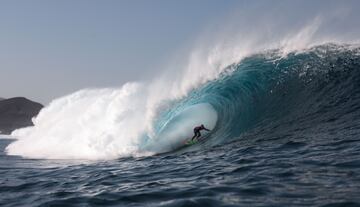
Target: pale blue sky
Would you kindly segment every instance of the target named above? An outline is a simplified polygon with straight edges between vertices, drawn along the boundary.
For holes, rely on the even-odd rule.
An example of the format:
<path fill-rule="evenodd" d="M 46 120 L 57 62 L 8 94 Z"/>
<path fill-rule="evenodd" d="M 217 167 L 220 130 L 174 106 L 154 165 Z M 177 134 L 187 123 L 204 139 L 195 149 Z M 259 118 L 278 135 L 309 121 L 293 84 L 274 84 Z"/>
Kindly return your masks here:
<path fill-rule="evenodd" d="M 270 9 L 272 1 L 200 0 L 56 0 L 1 0 L 0 8 L 0 97 L 24 96 L 45 104 L 54 98 L 88 87 L 117 87 L 126 82 L 150 79 L 162 70 L 165 63 L 175 55 L 177 51 L 194 43 L 205 30 L 215 24 L 220 27 L 223 19 L 225 25 L 228 17 L 235 14 L 241 8 L 250 14 L 252 19 Z M 302 8 L 298 7 L 303 1 L 294 2 L 277 1 L 285 12 L 289 6 L 297 7 L 292 11 L 287 11 L 286 15 L 290 18 L 301 20 L 301 16 L 305 16 L 315 13 L 318 8 L 325 8 L 330 4 L 336 2 L 352 7 L 359 8 L 359 1 L 308 1 Z M 346 28 L 341 28 L 344 24 L 335 22 L 341 33 L 345 33 Z M 352 21 L 358 24 L 359 19 L 349 16 Z M 256 4 L 265 2 L 265 6 L 256 8 Z M 245 20 L 251 25 L 253 19 Z M 279 12 L 274 9 L 273 13 Z"/>
<path fill-rule="evenodd" d="M 98 87 L 119 86 L 128 81 L 140 80 L 145 79 L 161 67 L 162 63 L 184 44 L 189 44 L 200 31 L 216 18 L 220 18 L 239 3 L 235 1 L 187 0 L 175 1 L 161 0 L 146 0 L 142 1 L 134 0 L 107 0 L 103 1 L 81 0 L 2 0 L 0 6 L 0 97 L 24 96 L 45 103 L 56 97 L 87 87 Z"/>

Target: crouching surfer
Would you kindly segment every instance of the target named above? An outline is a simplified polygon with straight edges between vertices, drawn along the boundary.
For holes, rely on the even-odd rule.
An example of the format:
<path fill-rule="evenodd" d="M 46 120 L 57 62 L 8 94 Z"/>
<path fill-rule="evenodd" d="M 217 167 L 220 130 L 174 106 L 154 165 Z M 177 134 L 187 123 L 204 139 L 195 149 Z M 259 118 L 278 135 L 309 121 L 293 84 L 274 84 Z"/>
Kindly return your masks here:
<path fill-rule="evenodd" d="M 209 129 L 205 128 L 203 124 L 199 126 L 197 126 L 195 127 L 193 131 L 194 131 L 194 135 L 191 139 L 192 142 L 195 138 L 198 139 L 201 135 L 200 131 L 202 130 L 209 131 L 210 131 Z"/>

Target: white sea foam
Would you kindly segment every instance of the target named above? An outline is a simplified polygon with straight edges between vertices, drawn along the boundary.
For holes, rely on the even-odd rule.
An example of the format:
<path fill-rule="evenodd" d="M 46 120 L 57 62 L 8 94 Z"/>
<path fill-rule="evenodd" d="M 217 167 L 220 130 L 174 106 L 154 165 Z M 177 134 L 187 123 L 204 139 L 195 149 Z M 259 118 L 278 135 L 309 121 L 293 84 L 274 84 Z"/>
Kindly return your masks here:
<path fill-rule="evenodd" d="M 136 83 L 130 83 L 125 85 L 120 89 L 94 89 L 82 90 L 67 96 L 52 101 L 48 106 L 44 108 L 34 120 L 35 126 L 17 130 L 12 133 L 12 136 L 19 138 L 16 142 L 10 144 L 7 148 L 8 153 L 14 155 L 21 155 L 27 157 L 57 159 L 55 158 L 68 159 L 109 159 L 124 155 L 129 155 L 136 152 L 137 148 L 137 138 L 144 128 L 145 120 L 144 114 L 145 112 L 144 103 L 146 97 L 142 86 Z"/>

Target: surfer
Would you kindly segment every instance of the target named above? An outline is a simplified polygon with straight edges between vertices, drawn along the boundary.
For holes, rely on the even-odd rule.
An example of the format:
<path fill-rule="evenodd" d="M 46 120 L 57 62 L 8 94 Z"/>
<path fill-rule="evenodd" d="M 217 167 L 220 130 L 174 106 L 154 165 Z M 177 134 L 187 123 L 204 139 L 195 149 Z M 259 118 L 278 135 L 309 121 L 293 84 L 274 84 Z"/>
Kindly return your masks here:
<path fill-rule="evenodd" d="M 209 129 L 205 128 L 203 124 L 202 125 L 195 127 L 193 131 L 194 131 L 194 135 L 191 140 L 192 142 L 194 138 L 199 138 L 201 135 L 200 131 L 203 130 L 210 131 Z"/>

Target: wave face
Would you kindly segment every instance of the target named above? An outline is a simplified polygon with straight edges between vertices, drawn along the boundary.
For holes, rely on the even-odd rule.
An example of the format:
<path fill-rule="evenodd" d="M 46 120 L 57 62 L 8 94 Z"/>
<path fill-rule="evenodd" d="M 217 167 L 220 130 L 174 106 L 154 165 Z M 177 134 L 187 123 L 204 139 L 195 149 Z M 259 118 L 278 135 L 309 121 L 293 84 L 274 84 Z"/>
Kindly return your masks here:
<path fill-rule="evenodd" d="M 187 138 L 192 136 L 192 129 L 195 125 L 202 124 L 213 130 L 207 136 L 207 141 L 194 148 L 207 148 L 233 140 L 240 139 L 245 135 L 251 133 L 253 139 L 274 139 L 280 134 L 294 134 L 300 137 L 306 134 L 330 134 L 355 127 L 360 120 L 360 50 L 358 46 L 327 44 L 314 47 L 302 52 L 293 52 L 283 56 L 281 50 L 271 50 L 249 56 L 223 69 L 218 77 L 190 90 L 187 95 L 179 99 L 163 100 L 161 106 L 157 108 L 155 117 L 150 120 L 146 115 L 149 109 L 145 89 L 135 84 L 116 90 L 85 90 L 57 100 L 44 109 L 35 120 L 35 126 L 15 131 L 12 135 L 20 139 L 7 147 L 7 153 L 12 154 L 40 158 L 57 158 L 102 159 L 167 152 L 177 149 Z M 148 125 L 152 126 L 150 131 Z"/>
<path fill-rule="evenodd" d="M 299 134 L 326 132 L 333 131 L 342 127 L 355 127 L 360 119 L 360 48 L 328 44 L 315 47 L 300 53 L 291 53 L 284 57 L 279 56 L 279 51 L 275 50 L 247 57 L 239 63 L 227 67 L 220 77 L 192 91 L 189 96 L 168 111 L 178 110 L 194 104 L 205 103 L 211 104 L 217 112 L 218 117 L 216 126 L 211 134 L 210 141 L 204 145 L 214 145 L 237 138 L 245 132 L 257 131 L 256 137 L 270 137 L 277 133 L 295 132 Z"/>

